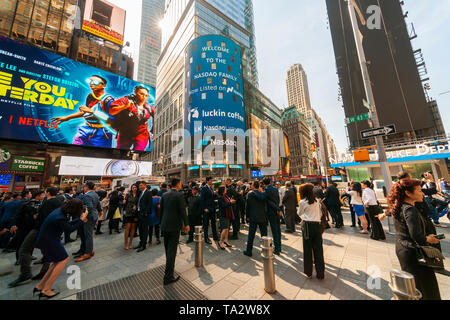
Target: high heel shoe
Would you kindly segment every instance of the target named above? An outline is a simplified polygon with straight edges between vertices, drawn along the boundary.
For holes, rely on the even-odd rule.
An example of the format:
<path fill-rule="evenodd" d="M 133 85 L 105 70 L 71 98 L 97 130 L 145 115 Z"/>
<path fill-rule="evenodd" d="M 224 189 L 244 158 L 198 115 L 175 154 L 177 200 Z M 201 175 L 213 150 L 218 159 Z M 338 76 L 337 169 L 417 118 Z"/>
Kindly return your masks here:
<path fill-rule="evenodd" d="M 232 244 L 231 246 L 228 242 L 224 242 L 224 244 L 227 246 L 225 247 L 232 248 Z"/>
<path fill-rule="evenodd" d="M 39 300 L 41 300 L 41 298 L 51 299 L 60 294 L 58 293 L 60 292 L 57 292 L 51 296 L 49 296 L 41 292 L 39 294 Z"/>
<path fill-rule="evenodd" d="M 40 290 L 35 287 L 33 289 L 33 297 L 34 297 L 36 293 L 41 293 L 41 290 Z"/>

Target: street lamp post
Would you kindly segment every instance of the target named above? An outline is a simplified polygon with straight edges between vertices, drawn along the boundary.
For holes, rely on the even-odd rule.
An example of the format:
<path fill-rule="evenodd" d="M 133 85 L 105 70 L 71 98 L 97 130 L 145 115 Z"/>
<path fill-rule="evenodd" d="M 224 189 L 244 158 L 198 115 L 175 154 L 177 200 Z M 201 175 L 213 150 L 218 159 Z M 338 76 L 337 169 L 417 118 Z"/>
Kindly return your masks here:
<path fill-rule="evenodd" d="M 365 90 L 369 105 L 371 106 L 371 111 L 370 109 L 371 117 L 372 127 L 379 128 L 380 124 L 376 108 L 375 99 L 373 93 L 364 50 L 356 15 L 353 0 L 347 0 L 354 37 L 361 69 Z M 375 138 L 378 153 L 379 161 L 381 165 L 381 169 L 387 192 L 389 192 L 392 186 L 392 179 L 387 161 L 386 151 L 382 137 L 379 136 Z M 393 233 L 391 230 L 390 216 L 388 221 L 389 225 L 389 233 Z"/>

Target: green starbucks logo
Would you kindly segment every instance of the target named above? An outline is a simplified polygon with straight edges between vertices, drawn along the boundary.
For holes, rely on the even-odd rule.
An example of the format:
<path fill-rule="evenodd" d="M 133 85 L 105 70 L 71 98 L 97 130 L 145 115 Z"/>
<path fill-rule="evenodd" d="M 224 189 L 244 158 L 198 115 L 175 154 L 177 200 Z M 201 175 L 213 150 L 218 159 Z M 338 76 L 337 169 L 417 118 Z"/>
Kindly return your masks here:
<path fill-rule="evenodd" d="M 1 148 L 0 149 L 0 163 L 4 163 L 11 159 L 11 154 L 8 150 Z"/>

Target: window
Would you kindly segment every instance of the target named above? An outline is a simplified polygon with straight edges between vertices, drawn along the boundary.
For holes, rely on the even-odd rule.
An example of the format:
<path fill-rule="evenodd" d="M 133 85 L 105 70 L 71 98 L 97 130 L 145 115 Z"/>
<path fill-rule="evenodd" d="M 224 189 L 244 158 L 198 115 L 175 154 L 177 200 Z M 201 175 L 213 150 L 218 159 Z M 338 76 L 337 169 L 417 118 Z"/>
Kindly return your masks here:
<path fill-rule="evenodd" d="M 207 80 L 207 84 L 212 84 L 213 80 L 212 77 L 208 77 Z"/>
<path fill-rule="evenodd" d="M 201 95 L 201 99 L 204 100 L 206 100 L 206 93 L 202 93 Z"/>
<path fill-rule="evenodd" d="M 197 65 L 196 70 L 198 72 L 202 71 L 201 70 L 201 65 Z"/>
<path fill-rule="evenodd" d="M 233 63 L 237 60 L 236 59 L 235 56 L 231 56 L 231 59 Z"/>
<path fill-rule="evenodd" d="M 211 69 L 214 70 L 218 69 L 217 68 L 217 64 L 216 63 L 212 63 L 211 65 Z"/>
<path fill-rule="evenodd" d="M 218 98 L 219 100 L 223 100 L 224 99 L 224 95 L 223 92 L 219 92 L 218 94 Z"/>
<path fill-rule="evenodd" d="M 238 51 L 236 47 L 234 50 L 234 51 L 236 55 L 238 55 Z"/>
<path fill-rule="evenodd" d="M 228 79 L 224 78 L 222 80 L 222 85 L 227 85 L 227 80 Z"/>
<path fill-rule="evenodd" d="M 232 70 L 232 67 L 231 66 L 227 66 L 228 73 L 229 71 L 231 74 Z"/>
<path fill-rule="evenodd" d="M 206 58 L 206 52 L 202 52 L 201 56 L 202 58 Z"/>
<path fill-rule="evenodd" d="M 237 102 L 237 96 L 235 95 L 233 95 L 233 102 Z"/>
<path fill-rule="evenodd" d="M 207 42 L 207 47 L 211 47 L 212 45 L 212 41 L 210 40 L 208 41 Z"/>

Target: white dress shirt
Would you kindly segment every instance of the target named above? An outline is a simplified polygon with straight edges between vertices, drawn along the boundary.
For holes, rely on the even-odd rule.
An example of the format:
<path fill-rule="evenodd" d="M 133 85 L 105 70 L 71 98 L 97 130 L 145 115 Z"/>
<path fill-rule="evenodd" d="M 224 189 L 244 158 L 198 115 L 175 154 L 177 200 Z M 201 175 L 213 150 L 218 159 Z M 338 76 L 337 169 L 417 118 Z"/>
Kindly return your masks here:
<path fill-rule="evenodd" d="M 311 204 L 305 199 L 304 199 L 300 201 L 298 209 L 298 213 L 301 218 L 305 221 L 312 222 L 320 222 L 321 220 L 322 213 L 321 211 L 320 204 L 317 200 L 315 203 Z"/>
<path fill-rule="evenodd" d="M 370 206 L 374 206 L 378 205 L 378 202 L 376 196 L 375 191 L 369 188 L 367 188 L 363 190 L 363 194 L 362 199 L 365 206 L 367 205 Z"/>

